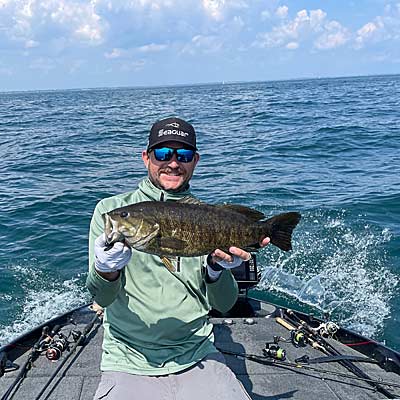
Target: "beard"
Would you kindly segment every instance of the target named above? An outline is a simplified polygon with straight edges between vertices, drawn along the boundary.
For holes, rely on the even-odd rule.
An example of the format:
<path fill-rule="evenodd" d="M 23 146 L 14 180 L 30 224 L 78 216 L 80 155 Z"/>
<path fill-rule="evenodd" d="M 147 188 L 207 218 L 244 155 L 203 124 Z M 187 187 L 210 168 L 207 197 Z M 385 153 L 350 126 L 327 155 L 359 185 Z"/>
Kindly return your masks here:
<path fill-rule="evenodd" d="M 189 182 L 193 174 L 186 174 L 187 176 L 185 177 L 185 171 L 178 169 L 165 168 L 159 170 L 155 175 L 149 171 L 149 178 L 153 185 L 159 189 L 169 192 L 173 193 L 177 193 L 185 191 L 189 188 Z M 168 182 L 163 183 L 162 175 L 182 177 L 182 181 L 179 186 L 173 187 L 169 187 Z"/>

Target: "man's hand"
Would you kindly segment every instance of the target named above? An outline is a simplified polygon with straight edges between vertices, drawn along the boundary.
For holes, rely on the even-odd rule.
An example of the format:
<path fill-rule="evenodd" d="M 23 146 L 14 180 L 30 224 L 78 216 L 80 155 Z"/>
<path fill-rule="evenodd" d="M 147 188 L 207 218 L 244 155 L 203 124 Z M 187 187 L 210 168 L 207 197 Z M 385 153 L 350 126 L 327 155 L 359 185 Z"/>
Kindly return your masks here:
<path fill-rule="evenodd" d="M 119 271 L 127 265 L 132 255 L 131 249 L 122 242 L 116 242 L 113 247 L 107 250 L 106 243 L 106 238 L 105 234 L 101 234 L 95 241 L 95 268 L 98 273 L 103 277 L 108 280 L 112 280 L 116 279 L 119 275 Z"/>
<path fill-rule="evenodd" d="M 213 281 L 217 280 L 223 269 L 231 269 L 239 266 L 244 261 L 249 261 L 251 258 L 251 254 L 245 250 L 235 247 L 229 247 L 229 254 L 219 249 L 217 249 L 207 257 L 207 270 L 209 278 Z M 270 242 L 270 238 L 266 237 L 259 243 L 261 247 L 265 247 Z"/>
<path fill-rule="evenodd" d="M 232 254 L 226 253 L 219 249 L 216 249 L 211 255 L 211 259 L 212 263 L 216 263 L 221 265 L 221 263 L 229 265 L 223 268 L 233 268 L 238 266 L 244 261 L 248 261 L 251 257 L 250 253 L 242 249 L 235 247 L 230 247 L 228 252 Z M 260 247 L 264 247 L 269 244 L 271 238 L 266 237 L 259 243 Z M 238 264 L 234 265 L 229 267 L 230 264 Z"/>

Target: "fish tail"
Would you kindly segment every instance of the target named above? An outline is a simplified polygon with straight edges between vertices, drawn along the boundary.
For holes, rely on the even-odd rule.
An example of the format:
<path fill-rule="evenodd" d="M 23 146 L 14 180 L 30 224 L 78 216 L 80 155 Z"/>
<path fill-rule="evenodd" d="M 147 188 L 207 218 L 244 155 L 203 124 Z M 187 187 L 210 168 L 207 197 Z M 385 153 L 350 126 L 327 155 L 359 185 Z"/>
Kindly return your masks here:
<path fill-rule="evenodd" d="M 292 233 L 294 229 L 299 222 L 301 218 L 300 213 L 296 212 L 288 212 L 273 217 L 263 222 L 261 222 L 264 228 L 264 234 L 269 237 L 270 237 L 271 243 L 283 250 L 288 251 L 292 249 L 292 245 L 291 241 L 292 237 Z"/>

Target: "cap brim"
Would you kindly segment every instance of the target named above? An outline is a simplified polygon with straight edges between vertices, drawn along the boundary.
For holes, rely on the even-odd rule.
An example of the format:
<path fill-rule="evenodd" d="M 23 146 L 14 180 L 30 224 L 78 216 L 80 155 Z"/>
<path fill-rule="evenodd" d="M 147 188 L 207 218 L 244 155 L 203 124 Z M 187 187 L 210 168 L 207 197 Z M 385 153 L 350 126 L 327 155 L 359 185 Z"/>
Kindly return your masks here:
<path fill-rule="evenodd" d="M 182 140 L 177 139 L 179 138 L 174 138 L 173 140 L 169 139 L 170 140 L 160 140 L 152 143 L 150 147 L 149 145 L 146 150 L 150 150 L 158 146 L 163 143 L 171 142 L 175 142 L 183 145 L 188 148 L 192 149 L 196 151 L 198 150 L 197 147 Z"/>

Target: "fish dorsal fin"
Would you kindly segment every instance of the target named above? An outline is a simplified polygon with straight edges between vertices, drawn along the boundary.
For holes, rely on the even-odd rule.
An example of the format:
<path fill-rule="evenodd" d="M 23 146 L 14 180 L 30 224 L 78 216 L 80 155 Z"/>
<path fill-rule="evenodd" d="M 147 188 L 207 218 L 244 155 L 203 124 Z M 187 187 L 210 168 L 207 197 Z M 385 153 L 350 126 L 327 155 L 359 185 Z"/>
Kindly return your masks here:
<path fill-rule="evenodd" d="M 245 206 L 234 204 L 222 204 L 217 206 L 240 214 L 241 214 L 245 216 L 250 220 L 256 222 L 261 220 L 265 218 L 265 216 L 263 213 L 251 208 Z"/>
<path fill-rule="evenodd" d="M 205 203 L 201 201 L 194 197 L 190 196 L 186 196 L 176 201 L 179 203 L 188 204 L 193 204 L 198 205 L 205 204 Z"/>

